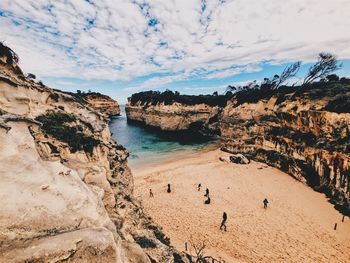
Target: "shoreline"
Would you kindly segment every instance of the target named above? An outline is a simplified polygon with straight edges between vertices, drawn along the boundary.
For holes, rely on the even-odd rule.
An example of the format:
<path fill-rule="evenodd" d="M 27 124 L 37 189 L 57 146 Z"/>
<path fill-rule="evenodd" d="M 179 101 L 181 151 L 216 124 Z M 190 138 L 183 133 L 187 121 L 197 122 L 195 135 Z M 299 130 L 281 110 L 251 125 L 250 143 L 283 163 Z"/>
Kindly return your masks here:
<path fill-rule="evenodd" d="M 143 162 L 130 161 L 130 159 L 128 162 L 131 169 L 133 173 L 137 173 L 137 174 L 146 169 L 156 169 L 164 165 L 170 164 L 174 162 L 184 161 L 188 159 L 195 158 L 199 155 L 201 155 L 214 150 L 218 150 L 220 146 L 220 142 L 219 142 L 207 145 L 200 149 L 194 150 L 196 149 L 187 149 L 183 150 L 179 149 L 168 153 L 155 161 L 151 161 L 147 164 L 147 160 Z"/>
<path fill-rule="evenodd" d="M 207 244 L 205 251 L 215 258 L 220 258 L 230 262 L 347 262 L 350 257 L 350 217 L 345 217 L 345 223 L 341 222 L 342 216 L 328 201 L 324 194 L 317 192 L 283 172 L 265 164 L 253 161 L 247 165 L 224 163 L 218 160 L 219 156 L 230 155 L 217 149 L 193 154 L 147 168 L 133 169 L 135 185 L 134 195 L 141 199 L 145 212 L 154 219 L 156 223 L 163 227 L 164 233 L 169 236 L 173 245 L 180 251 L 184 251 L 184 245 L 192 237 L 198 240 L 205 240 Z M 223 232 L 218 229 L 221 221 L 223 211 L 227 212 L 228 218 L 227 224 L 228 232 Z M 206 187 L 209 188 L 212 201 L 210 205 L 205 205 L 203 194 Z M 266 196 L 269 201 L 269 208 L 265 210 L 262 205 L 262 201 Z M 171 194 L 166 193 L 166 186 L 170 182 L 173 189 Z M 155 198 L 150 198 L 148 193 L 151 187 Z M 198 183 L 202 184 L 202 189 L 199 193 L 196 188 Z M 333 229 L 335 223 L 339 224 L 337 230 Z"/>

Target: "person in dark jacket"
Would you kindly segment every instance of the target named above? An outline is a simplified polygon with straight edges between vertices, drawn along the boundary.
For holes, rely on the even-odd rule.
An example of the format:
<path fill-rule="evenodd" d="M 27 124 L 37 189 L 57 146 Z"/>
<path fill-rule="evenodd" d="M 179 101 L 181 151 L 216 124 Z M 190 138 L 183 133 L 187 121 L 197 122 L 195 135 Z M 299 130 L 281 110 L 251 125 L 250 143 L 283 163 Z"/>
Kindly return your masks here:
<path fill-rule="evenodd" d="M 265 210 L 268 206 L 268 202 L 269 203 L 266 197 L 263 201 L 264 206 Z"/>
<path fill-rule="evenodd" d="M 205 200 L 204 204 L 210 204 L 211 200 L 209 196 L 208 195 L 207 200 Z"/>
<path fill-rule="evenodd" d="M 206 192 L 204 196 L 209 197 L 209 190 L 210 189 L 206 188 Z"/>
<path fill-rule="evenodd" d="M 227 219 L 227 215 L 225 211 L 223 214 L 223 216 L 220 228 L 221 231 L 224 226 L 224 231 L 227 231 L 226 224 Z"/>
<path fill-rule="evenodd" d="M 168 184 L 167 189 L 167 193 L 171 193 L 171 188 L 170 184 Z"/>

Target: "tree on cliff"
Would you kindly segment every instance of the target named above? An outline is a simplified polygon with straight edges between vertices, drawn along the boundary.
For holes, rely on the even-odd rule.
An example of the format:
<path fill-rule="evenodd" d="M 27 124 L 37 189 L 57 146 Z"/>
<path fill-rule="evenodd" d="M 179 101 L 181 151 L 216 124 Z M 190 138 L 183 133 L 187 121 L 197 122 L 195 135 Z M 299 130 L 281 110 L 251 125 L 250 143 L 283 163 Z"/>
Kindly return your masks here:
<path fill-rule="evenodd" d="M 36 79 L 36 76 L 34 74 L 30 73 L 29 72 L 26 76 L 27 79 L 32 79 L 32 80 Z"/>
<path fill-rule="evenodd" d="M 229 85 L 228 85 L 225 91 L 225 94 L 229 93 L 233 94 L 232 93 L 238 90 L 237 89 L 235 86 Z"/>
<path fill-rule="evenodd" d="M 0 59 L 0 64 L 1 64 L 12 67 L 12 70 L 21 77 L 24 77 L 21 69 L 18 65 L 19 61 L 19 56 L 10 48 L 3 43 L 5 42 L 0 41 L 0 58 L 5 58 L 5 61 L 1 60 Z"/>
<path fill-rule="evenodd" d="M 342 65 L 338 63 L 336 56 L 335 56 L 330 53 L 320 53 L 318 57 L 318 61 L 311 67 L 310 67 L 308 72 L 305 78 L 304 77 L 303 85 L 310 83 L 317 79 L 322 78 L 324 78 L 331 73 L 339 69 Z"/>
<path fill-rule="evenodd" d="M 340 80 L 339 76 L 335 74 L 331 74 L 331 75 L 326 76 L 327 81 L 331 82 L 334 81 L 339 81 Z"/>
<path fill-rule="evenodd" d="M 300 61 L 299 61 L 287 66 L 286 66 L 281 74 L 279 75 L 276 74 L 272 79 L 266 78 L 264 78 L 264 80 L 261 85 L 261 89 L 277 89 L 290 78 L 295 77 L 299 70 L 301 63 Z"/>
<path fill-rule="evenodd" d="M 0 41 L 0 57 L 6 57 L 6 61 L 8 65 L 10 65 L 14 63 L 18 63 L 19 62 L 19 58 L 17 54 L 10 48 L 4 44 L 4 43 Z"/>
<path fill-rule="evenodd" d="M 285 68 L 281 74 L 276 84 L 275 89 L 277 89 L 284 83 L 289 79 L 293 77 L 295 77 L 298 72 L 300 68 L 301 63 L 302 62 L 298 61 L 286 67 Z"/>

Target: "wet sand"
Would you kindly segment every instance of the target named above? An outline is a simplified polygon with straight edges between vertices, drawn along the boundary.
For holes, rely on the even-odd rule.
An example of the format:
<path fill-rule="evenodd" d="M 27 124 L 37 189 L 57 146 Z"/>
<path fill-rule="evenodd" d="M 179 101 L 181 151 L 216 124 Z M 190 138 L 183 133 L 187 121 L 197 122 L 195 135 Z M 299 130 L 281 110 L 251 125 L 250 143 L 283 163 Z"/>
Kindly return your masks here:
<path fill-rule="evenodd" d="M 223 259 L 227 262 L 350 262 L 350 219 L 346 217 L 345 222 L 341 222 L 342 216 L 327 200 L 324 195 L 313 190 L 285 173 L 261 163 L 253 162 L 248 165 L 231 164 L 220 162 L 219 157 L 228 155 L 218 150 L 208 152 L 198 153 L 160 164 L 153 163 L 153 166 L 132 168 L 135 180 L 135 196 L 141 199 L 146 212 L 162 227 L 165 234 L 169 236 L 173 245 L 181 251 L 185 251 L 185 243 L 191 240 L 206 242 L 205 254 Z M 227 227 L 227 232 L 218 230 L 224 210 L 228 214 Z M 206 187 L 210 189 L 211 205 L 204 205 L 204 192 Z M 262 201 L 266 197 L 269 201 L 269 208 L 264 210 Z M 166 186 L 169 182 L 172 186 L 172 193 L 166 193 Z M 197 191 L 197 184 L 202 183 L 202 191 Z M 149 188 L 153 190 L 154 198 L 149 197 Z M 339 224 L 337 230 L 333 229 L 335 223 Z"/>

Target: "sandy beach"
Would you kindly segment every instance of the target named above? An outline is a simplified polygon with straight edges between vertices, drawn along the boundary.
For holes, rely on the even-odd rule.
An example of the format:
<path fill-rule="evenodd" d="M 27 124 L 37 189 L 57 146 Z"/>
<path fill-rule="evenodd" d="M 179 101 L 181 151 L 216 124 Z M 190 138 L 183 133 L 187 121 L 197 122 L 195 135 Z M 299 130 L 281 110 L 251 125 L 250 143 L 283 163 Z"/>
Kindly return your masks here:
<path fill-rule="evenodd" d="M 170 237 L 172 244 L 181 251 L 185 251 L 185 243 L 191 239 L 197 241 L 206 241 L 205 254 L 218 259 L 223 259 L 227 262 L 350 262 L 350 220 L 347 216 L 342 223 L 342 215 L 329 203 L 324 195 L 313 190 L 285 173 L 261 163 L 253 162 L 247 165 L 232 164 L 219 161 L 219 157 L 229 155 L 218 150 L 199 153 L 153 166 L 132 168 L 135 180 L 135 196 L 141 199 L 146 213 L 162 226 L 166 235 Z M 228 214 L 227 227 L 227 232 L 218 230 L 224 210 Z M 204 191 L 208 187 L 210 191 L 211 204 L 205 205 Z M 264 210 L 262 201 L 266 197 L 269 201 L 269 208 Z M 165 189 L 169 182 L 172 187 L 172 191 L 169 195 Z M 149 198 L 149 188 L 153 189 L 154 197 Z M 202 191 L 197 191 L 197 184 L 202 183 Z M 337 230 L 333 229 L 337 222 Z"/>

